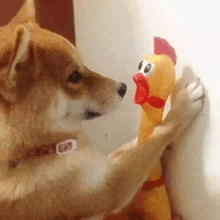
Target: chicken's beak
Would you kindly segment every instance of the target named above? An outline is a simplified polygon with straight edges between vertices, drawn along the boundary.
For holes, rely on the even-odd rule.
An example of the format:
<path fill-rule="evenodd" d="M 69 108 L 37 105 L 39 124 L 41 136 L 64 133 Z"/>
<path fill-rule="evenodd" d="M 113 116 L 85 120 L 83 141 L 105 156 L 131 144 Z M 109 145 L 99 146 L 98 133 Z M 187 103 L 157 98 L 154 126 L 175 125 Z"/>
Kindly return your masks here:
<path fill-rule="evenodd" d="M 133 80 L 136 84 L 136 91 L 134 101 L 136 104 L 140 104 L 140 105 L 144 104 L 147 100 L 149 95 L 149 86 L 146 79 L 142 73 L 138 73 L 133 76 Z"/>

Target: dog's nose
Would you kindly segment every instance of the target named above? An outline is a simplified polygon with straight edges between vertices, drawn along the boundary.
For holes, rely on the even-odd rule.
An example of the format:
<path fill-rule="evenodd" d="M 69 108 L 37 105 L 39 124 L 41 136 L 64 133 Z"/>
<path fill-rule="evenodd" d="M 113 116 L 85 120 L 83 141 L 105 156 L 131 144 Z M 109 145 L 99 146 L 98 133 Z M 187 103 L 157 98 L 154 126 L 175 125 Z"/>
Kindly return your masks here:
<path fill-rule="evenodd" d="M 123 98 L 126 93 L 127 89 L 127 87 L 125 83 L 121 83 L 121 85 L 118 91 L 118 94 Z"/>

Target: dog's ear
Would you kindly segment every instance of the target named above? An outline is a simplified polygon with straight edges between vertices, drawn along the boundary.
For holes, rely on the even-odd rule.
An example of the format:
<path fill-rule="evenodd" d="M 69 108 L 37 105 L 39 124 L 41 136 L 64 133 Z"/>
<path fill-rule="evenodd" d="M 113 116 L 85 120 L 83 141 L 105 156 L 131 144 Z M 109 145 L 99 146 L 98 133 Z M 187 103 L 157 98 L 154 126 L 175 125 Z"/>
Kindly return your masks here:
<path fill-rule="evenodd" d="M 10 54 L 10 59 L 7 66 L 0 76 L 0 93 L 3 98 L 7 101 L 12 102 L 16 101 L 18 92 L 18 86 L 20 86 L 22 81 L 25 81 L 29 80 L 28 75 L 30 75 L 30 68 L 32 67 L 33 53 L 33 49 L 31 41 L 31 34 L 28 29 L 24 26 L 23 25 L 19 25 L 16 29 L 16 38 L 11 55 Z M 24 82 L 21 84 L 23 85 Z"/>
<path fill-rule="evenodd" d="M 31 37 L 31 35 L 27 28 L 26 29 L 23 25 L 19 25 L 16 30 L 16 39 L 13 54 L 11 60 L 10 68 L 9 73 L 9 79 L 11 83 L 15 85 L 18 71 L 17 73 L 18 66 L 28 60 L 30 55 Z"/>
<path fill-rule="evenodd" d="M 15 16 L 10 22 L 9 24 L 14 24 L 31 22 L 35 23 L 36 21 L 36 12 L 34 0 L 23 0 L 23 4 L 19 11 L 18 12 Z"/>

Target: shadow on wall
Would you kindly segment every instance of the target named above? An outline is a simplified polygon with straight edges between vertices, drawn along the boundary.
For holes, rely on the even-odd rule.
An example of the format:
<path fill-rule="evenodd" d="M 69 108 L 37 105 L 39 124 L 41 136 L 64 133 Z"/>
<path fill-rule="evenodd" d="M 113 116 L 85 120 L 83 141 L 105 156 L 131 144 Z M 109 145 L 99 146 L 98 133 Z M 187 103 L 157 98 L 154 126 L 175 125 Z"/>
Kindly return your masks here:
<path fill-rule="evenodd" d="M 180 138 L 177 142 L 172 145 L 172 147 L 165 151 L 163 158 L 163 164 L 167 188 L 168 188 L 168 193 L 170 197 L 171 204 L 174 211 L 180 214 L 185 213 L 193 213 L 198 212 L 198 216 L 204 213 L 204 219 L 208 219 L 209 214 L 204 212 L 204 207 L 208 207 L 207 203 L 213 203 L 207 191 L 205 179 L 204 164 L 205 164 L 204 159 L 205 158 L 204 151 L 205 145 L 204 147 L 205 140 L 204 140 L 209 123 L 209 114 L 210 104 L 207 92 L 206 90 L 205 94 L 206 94 L 203 111 L 200 114 L 192 123 L 192 125 Z M 183 68 L 182 78 L 177 82 L 177 86 L 176 90 L 178 91 L 183 88 L 189 83 L 193 82 L 197 78 L 190 67 L 187 66 Z M 183 219 L 191 220 L 190 216 L 183 216 L 182 215 Z M 198 210 L 195 210 L 195 206 L 196 206 Z M 183 211 L 187 209 L 187 212 Z M 175 100 L 175 95 L 173 97 Z M 178 207 L 178 210 L 175 208 Z"/>

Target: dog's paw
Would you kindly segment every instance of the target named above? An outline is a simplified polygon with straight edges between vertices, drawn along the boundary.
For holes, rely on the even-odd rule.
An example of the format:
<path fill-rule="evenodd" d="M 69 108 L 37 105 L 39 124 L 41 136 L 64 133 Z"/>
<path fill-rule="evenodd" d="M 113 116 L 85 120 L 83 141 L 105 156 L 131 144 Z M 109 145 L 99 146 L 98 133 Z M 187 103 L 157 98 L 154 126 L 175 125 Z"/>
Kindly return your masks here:
<path fill-rule="evenodd" d="M 174 109 L 179 113 L 178 120 L 181 120 L 186 122 L 189 121 L 199 114 L 198 113 L 202 110 L 204 103 L 205 91 L 204 86 L 201 82 L 199 78 L 197 78 L 197 80 L 195 82 L 188 84 L 185 88 L 181 90 L 177 96 L 177 97 L 173 106 Z"/>

